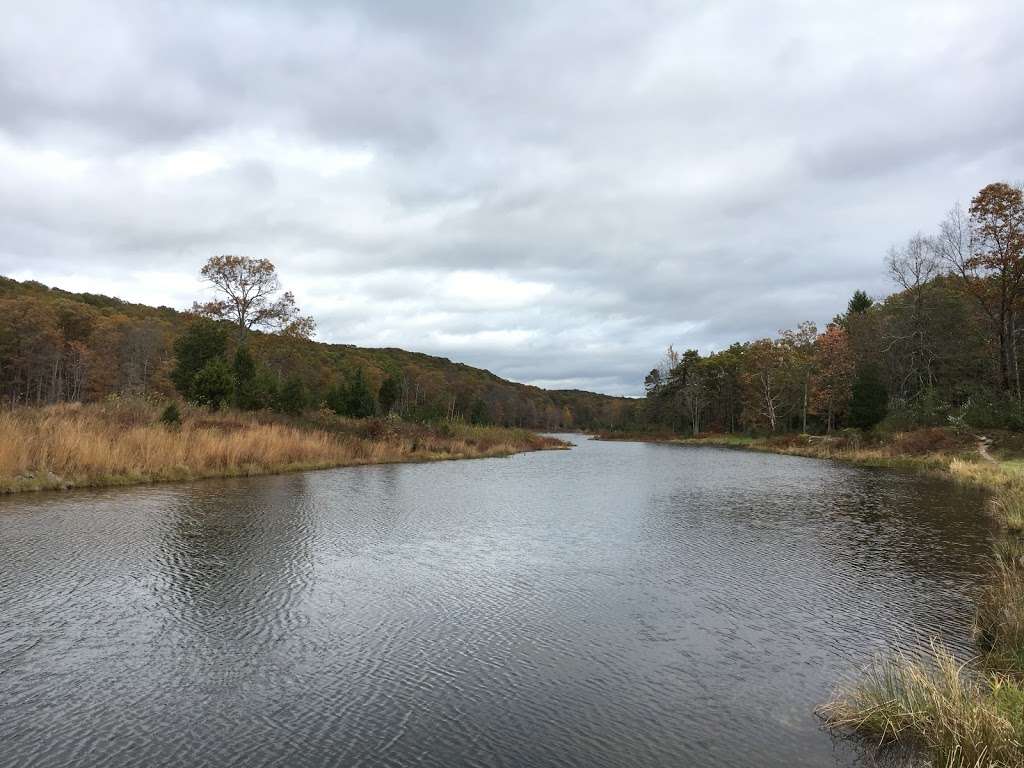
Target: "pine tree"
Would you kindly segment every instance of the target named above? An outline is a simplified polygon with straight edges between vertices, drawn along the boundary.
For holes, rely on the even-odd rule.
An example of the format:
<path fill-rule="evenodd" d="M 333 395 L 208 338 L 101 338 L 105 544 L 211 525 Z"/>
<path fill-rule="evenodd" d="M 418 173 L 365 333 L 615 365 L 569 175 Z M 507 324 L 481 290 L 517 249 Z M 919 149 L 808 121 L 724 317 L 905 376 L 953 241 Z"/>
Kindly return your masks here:
<path fill-rule="evenodd" d="M 378 393 L 378 399 L 382 413 L 389 414 L 394 406 L 398 402 L 400 395 L 400 384 L 393 376 L 389 376 L 382 384 Z"/>
<path fill-rule="evenodd" d="M 169 376 L 179 392 L 188 400 L 199 400 L 194 384 L 195 378 L 211 361 L 224 358 L 226 351 L 226 333 L 220 325 L 212 321 L 204 319 L 195 319 L 173 345 L 177 364 Z"/>
<path fill-rule="evenodd" d="M 276 402 L 276 410 L 291 415 L 300 415 L 308 405 L 308 393 L 304 383 L 299 377 L 293 375 L 288 378 L 279 393 Z"/>
<path fill-rule="evenodd" d="M 210 360 L 192 379 L 192 398 L 198 403 L 216 409 L 225 404 L 231 397 L 234 387 L 234 381 L 231 370 L 227 363 L 221 356 Z"/>
<path fill-rule="evenodd" d="M 258 387 L 255 361 L 246 346 L 240 346 L 236 352 L 233 365 L 234 383 L 234 406 L 242 410 L 257 410 L 264 406 Z"/>

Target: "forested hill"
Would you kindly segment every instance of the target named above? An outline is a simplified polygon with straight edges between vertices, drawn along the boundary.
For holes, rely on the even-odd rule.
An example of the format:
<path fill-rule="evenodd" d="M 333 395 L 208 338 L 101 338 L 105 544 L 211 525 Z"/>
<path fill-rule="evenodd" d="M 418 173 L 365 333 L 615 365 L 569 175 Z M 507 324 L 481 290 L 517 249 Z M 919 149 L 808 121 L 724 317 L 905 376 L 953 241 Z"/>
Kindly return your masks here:
<path fill-rule="evenodd" d="M 491 372 L 438 357 L 392 348 L 380 349 L 322 343 L 286 335 L 253 333 L 247 344 L 266 389 L 267 407 L 276 392 L 288 386 L 307 408 L 328 404 L 343 412 L 354 388 L 362 392 L 358 415 L 394 413 L 408 419 L 460 418 L 472 422 L 547 429 L 624 427 L 630 424 L 638 401 L 575 390 L 548 390 L 504 380 Z M 151 307 L 97 294 L 73 293 L 31 281 L 20 282 L 0 275 L 0 394 L 5 405 L 39 405 L 67 401 L 96 401 L 112 395 L 143 395 L 169 399 L 177 395 L 171 375 L 175 368 L 175 345 L 194 320 L 192 315 L 165 306 Z M 234 350 L 229 348 L 223 356 L 229 364 Z M 230 348 L 232 335 L 225 333 Z"/>

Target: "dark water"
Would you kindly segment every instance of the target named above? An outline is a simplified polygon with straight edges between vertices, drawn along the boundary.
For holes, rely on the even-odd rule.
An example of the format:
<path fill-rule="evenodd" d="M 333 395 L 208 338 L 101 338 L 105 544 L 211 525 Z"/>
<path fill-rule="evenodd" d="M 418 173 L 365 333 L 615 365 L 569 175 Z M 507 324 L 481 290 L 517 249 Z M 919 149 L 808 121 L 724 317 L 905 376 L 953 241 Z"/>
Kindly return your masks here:
<path fill-rule="evenodd" d="M 821 731 L 811 711 L 839 678 L 894 642 L 912 645 L 938 632 L 968 651 L 967 625 L 988 536 L 978 496 L 913 477 L 802 459 L 712 449 L 584 441 L 575 449 L 492 460 L 348 469 L 265 478 L 0 499 L 0 765 L 7 766 L 846 766 L 860 762 L 857 750 Z"/>

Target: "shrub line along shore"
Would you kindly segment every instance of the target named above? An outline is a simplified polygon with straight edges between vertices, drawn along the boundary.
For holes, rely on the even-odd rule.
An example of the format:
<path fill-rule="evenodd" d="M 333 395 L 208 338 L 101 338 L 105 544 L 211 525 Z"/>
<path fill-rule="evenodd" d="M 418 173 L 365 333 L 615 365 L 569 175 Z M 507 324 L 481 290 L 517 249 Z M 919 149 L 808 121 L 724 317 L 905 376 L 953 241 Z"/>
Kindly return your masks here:
<path fill-rule="evenodd" d="M 299 418 L 276 415 L 182 407 L 170 423 L 161 422 L 159 404 L 129 397 L 95 404 L 67 404 L 36 408 L 21 408 L 0 412 L 0 493 L 138 484 L 218 477 L 247 476 L 358 465 L 508 456 L 514 453 L 567 447 L 567 443 L 526 430 L 447 423 L 431 425 L 384 419 L 347 419 L 326 411 Z"/>
<path fill-rule="evenodd" d="M 697 446 L 714 446 L 836 460 L 860 465 L 918 471 L 985 488 L 991 492 L 990 511 L 1004 530 L 995 540 L 986 580 L 977 603 L 972 625 L 980 654 L 967 662 L 956 658 L 934 637 L 930 657 L 922 660 L 900 652 L 874 658 L 860 675 L 840 685 L 831 700 L 819 707 L 817 713 L 830 728 L 860 737 L 869 748 L 913 748 L 931 765 L 947 768 L 1018 768 L 1024 764 L 1024 476 L 1019 462 L 997 449 L 994 457 L 988 451 L 989 438 L 935 427 L 872 441 L 853 435 L 825 438 L 792 435 L 762 438 L 718 434 L 687 438 L 665 434 L 615 433 L 598 435 L 599 439 L 635 440 Z"/>

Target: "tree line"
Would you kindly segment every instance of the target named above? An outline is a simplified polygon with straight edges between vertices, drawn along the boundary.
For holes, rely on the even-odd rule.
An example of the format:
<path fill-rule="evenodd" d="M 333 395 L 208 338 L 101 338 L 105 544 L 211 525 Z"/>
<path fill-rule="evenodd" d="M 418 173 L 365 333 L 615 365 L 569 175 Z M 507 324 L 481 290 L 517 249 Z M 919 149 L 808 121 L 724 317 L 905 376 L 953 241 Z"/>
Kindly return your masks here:
<path fill-rule="evenodd" d="M 311 341 L 315 322 L 300 313 L 291 294 L 281 290 L 274 264 L 264 260 L 219 256 L 208 261 L 201 273 L 215 289 L 218 297 L 183 312 L 167 307 L 150 307 L 96 294 L 68 292 L 37 283 L 0 277 L 0 407 L 37 406 L 63 402 L 96 401 L 112 396 L 141 396 L 160 399 L 180 398 L 212 407 L 234 407 L 250 410 L 270 409 L 292 414 L 323 407 L 351 417 L 391 415 L 413 421 L 451 420 L 542 429 L 618 428 L 632 419 L 636 401 L 574 390 L 552 391 L 506 381 L 487 371 L 440 358 L 398 349 L 373 349 Z"/>
<path fill-rule="evenodd" d="M 955 205 L 931 234 L 917 233 L 889 251 L 884 263 L 897 291 L 878 301 L 857 290 L 845 310 L 822 329 L 807 321 L 774 337 L 744 342 L 704 355 L 693 349 L 678 353 L 670 346 L 663 360 L 645 377 L 646 397 L 636 419 L 645 427 L 694 434 L 702 432 L 826 432 L 848 427 L 870 429 L 884 420 L 894 428 L 962 424 L 980 428 L 1024 428 L 1020 363 L 1022 329 L 1018 320 L 1024 303 L 1024 193 L 1019 186 L 998 182 L 987 185 L 973 197 L 967 211 Z"/>

